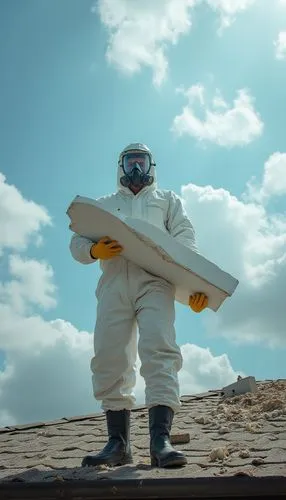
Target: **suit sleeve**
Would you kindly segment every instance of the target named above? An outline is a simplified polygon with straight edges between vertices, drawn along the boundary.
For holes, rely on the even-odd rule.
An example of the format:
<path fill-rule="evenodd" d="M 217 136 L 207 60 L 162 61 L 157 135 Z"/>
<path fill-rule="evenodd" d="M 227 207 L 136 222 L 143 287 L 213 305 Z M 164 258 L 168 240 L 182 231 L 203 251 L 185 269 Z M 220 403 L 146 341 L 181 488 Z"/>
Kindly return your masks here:
<path fill-rule="evenodd" d="M 75 260 L 83 264 L 89 264 L 93 263 L 98 259 L 93 259 L 90 254 L 90 249 L 94 242 L 93 241 L 88 239 L 88 238 L 83 237 L 76 234 L 73 234 L 70 244 L 70 250 L 72 255 Z"/>
<path fill-rule="evenodd" d="M 195 231 L 193 226 L 184 208 L 181 200 L 175 193 L 171 192 L 170 194 L 169 207 L 167 217 L 167 229 L 172 236 L 178 241 L 192 250 L 198 253 L 198 249 L 196 244 Z"/>

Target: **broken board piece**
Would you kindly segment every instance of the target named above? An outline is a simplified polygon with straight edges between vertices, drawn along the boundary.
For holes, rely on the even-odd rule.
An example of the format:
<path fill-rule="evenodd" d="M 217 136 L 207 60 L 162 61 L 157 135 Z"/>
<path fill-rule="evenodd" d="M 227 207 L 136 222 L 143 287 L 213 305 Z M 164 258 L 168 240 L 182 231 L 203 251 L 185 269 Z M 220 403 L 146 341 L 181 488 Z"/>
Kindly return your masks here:
<path fill-rule="evenodd" d="M 177 241 L 167 232 L 145 221 L 122 215 L 113 214 L 103 209 L 95 200 L 77 195 L 68 208 L 67 213 L 71 221 L 69 226 L 72 231 L 95 242 L 107 235 L 111 238 L 118 241 L 123 248 L 121 256 L 134 263 L 154 275 L 165 279 L 176 286 L 176 300 L 188 306 L 189 296 L 197 292 L 201 292 L 207 295 L 209 299 L 208 307 L 214 311 L 217 311 L 226 298 L 232 295 L 238 284 L 238 280 L 196 252 Z"/>
<path fill-rule="evenodd" d="M 170 436 L 170 440 L 171 444 L 186 444 L 190 442 L 190 434 L 188 433 L 182 433 L 180 434 L 171 434 Z"/>

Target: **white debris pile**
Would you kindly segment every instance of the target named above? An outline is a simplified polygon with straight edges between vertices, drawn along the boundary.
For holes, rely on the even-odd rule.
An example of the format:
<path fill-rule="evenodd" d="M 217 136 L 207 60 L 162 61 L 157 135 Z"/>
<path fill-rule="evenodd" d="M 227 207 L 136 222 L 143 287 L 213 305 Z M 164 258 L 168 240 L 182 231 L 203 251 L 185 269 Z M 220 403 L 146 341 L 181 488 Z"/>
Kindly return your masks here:
<path fill-rule="evenodd" d="M 212 412 L 212 416 L 217 418 L 220 424 L 225 423 L 237 422 L 240 423 L 247 423 L 249 429 L 246 430 L 251 431 L 251 426 L 250 421 L 253 421 L 273 419 L 280 417 L 286 417 L 286 380 L 280 380 L 258 385 L 257 393 L 248 393 L 222 400 L 218 405 L 216 409 Z"/>
<path fill-rule="evenodd" d="M 261 432 L 267 420 L 271 421 L 276 419 L 286 421 L 286 380 L 279 380 L 267 383 L 258 384 L 257 392 L 242 394 L 234 397 L 224 398 L 212 412 L 212 422 L 217 430 L 218 434 L 225 435 L 221 438 L 226 440 L 225 445 L 210 450 L 209 459 L 212 462 L 231 462 L 233 458 L 246 460 L 251 459 L 251 463 L 254 467 L 263 463 L 263 458 L 252 456 L 246 442 L 242 439 L 238 441 L 234 438 L 228 438 L 228 433 L 238 430 L 254 433 Z M 231 436 L 235 436 L 234 432 Z"/>
<path fill-rule="evenodd" d="M 212 449 L 209 456 L 210 461 L 214 462 L 218 460 L 223 461 L 229 456 L 229 452 L 227 448 L 228 447 L 218 447 L 213 449 Z"/>

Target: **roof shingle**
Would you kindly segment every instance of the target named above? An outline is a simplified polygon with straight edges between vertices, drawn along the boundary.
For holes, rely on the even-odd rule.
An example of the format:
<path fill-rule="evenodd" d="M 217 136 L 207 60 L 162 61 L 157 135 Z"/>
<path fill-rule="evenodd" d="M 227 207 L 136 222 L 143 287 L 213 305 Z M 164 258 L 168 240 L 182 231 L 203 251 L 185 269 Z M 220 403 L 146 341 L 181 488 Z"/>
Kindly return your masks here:
<path fill-rule="evenodd" d="M 218 390 L 199 395 L 182 396 L 182 409 L 175 416 L 172 431 L 173 440 L 177 443 L 176 448 L 185 452 L 189 463 L 183 468 L 169 470 L 151 468 L 149 456 L 148 414 L 146 407 L 140 407 L 132 411 L 131 435 L 134 464 L 115 468 L 103 466 L 94 468 L 80 468 L 82 458 L 87 452 L 100 450 L 107 439 L 104 414 L 97 414 L 61 419 L 51 422 L 9 427 L 0 429 L 0 482 L 45 482 L 58 481 L 106 479 L 190 478 L 207 477 L 244 476 L 255 477 L 286 476 L 286 380 L 258 383 L 258 392 L 223 400 Z"/>

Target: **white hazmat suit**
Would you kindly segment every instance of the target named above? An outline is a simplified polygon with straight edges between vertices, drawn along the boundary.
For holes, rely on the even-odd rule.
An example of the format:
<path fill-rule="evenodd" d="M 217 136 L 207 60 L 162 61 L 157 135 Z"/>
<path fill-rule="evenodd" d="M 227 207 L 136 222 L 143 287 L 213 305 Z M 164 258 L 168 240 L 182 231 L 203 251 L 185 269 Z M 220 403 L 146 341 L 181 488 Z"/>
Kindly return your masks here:
<path fill-rule="evenodd" d="M 94 335 L 94 356 L 91 361 L 93 388 L 95 398 L 102 401 L 102 410 L 130 410 L 134 405 L 135 366 L 137 345 L 136 322 L 139 330 L 138 352 L 141 362 L 141 374 L 145 380 L 146 390 L 146 406 L 150 408 L 157 405 L 167 405 L 176 413 L 180 407 L 178 373 L 182 366 L 182 358 L 180 349 L 176 342 L 174 324 L 175 318 L 174 305 L 175 293 L 174 286 L 162 278 L 152 275 L 120 255 L 110 260 L 101 261 L 102 275 L 97 286 L 96 295 L 98 300 L 96 324 Z M 154 182 L 149 186 L 145 186 L 136 196 L 128 187 L 123 187 L 120 182 L 123 172 L 119 164 L 118 169 L 118 188 L 116 193 L 96 200 L 104 209 L 114 214 L 122 214 L 147 221 L 164 231 L 168 231 L 176 240 L 196 251 L 194 228 L 184 210 L 180 198 L 171 191 L 157 189 L 155 168 L 153 164 L 150 173 L 154 178 Z M 89 252 L 94 242 L 78 235 L 72 235 L 70 247 L 73 258 L 84 264 L 95 263 Z M 124 241 L 119 242 L 124 248 Z"/>

